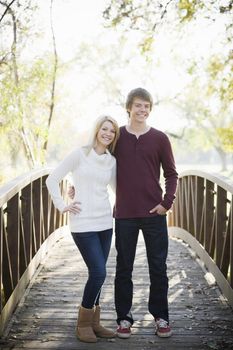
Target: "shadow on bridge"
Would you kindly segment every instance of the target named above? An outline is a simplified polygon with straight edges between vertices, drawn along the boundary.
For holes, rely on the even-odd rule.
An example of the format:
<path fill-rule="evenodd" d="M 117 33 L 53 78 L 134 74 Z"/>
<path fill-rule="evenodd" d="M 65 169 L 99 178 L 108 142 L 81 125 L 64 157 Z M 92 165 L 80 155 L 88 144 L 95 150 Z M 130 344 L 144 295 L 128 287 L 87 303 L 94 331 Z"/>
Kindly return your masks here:
<path fill-rule="evenodd" d="M 174 334 L 170 339 L 160 339 L 154 335 L 153 320 L 147 309 L 147 299 L 149 290 L 148 271 L 143 239 L 139 240 L 134 272 L 134 301 L 133 310 L 135 321 L 133 328 L 133 336 L 128 340 L 115 339 L 111 340 L 99 340 L 97 345 L 80 343 L 75 336 L 75 328 L 77 311 L 86 277 L 86 271 L 78 251 L 65 227 L 61 229 L 56 229 L 65 225 L 67 220 L 66 216 L 61 216 L 54 208 L 48 195 L 45 183 L 48 171 L 44 170 L 18 179 L 0 189 L 1 219 L 0 275 L 1 279 L 1 349 L 88 349 L 92 346 L 98 346 L 98 349 L 151 349 L 155 347 L 161 350 L 180 349 L 233 349 L 233 313 L 232 264 L 233 254 L 232 185 L 214 176 L 198 172 L 184 173 L 180 179 L 176 202 L 169 218 L 170 247 L 168 261 L 170 318 Z M 102 293 L 103 323 L 110 328 L 115 329 L 114 293 L 113 284 L 115 268 L 114 241 L 108 264 L 108 276 Z M 63 186 L 64 195 L 66 192 L 66 182 Z"/>

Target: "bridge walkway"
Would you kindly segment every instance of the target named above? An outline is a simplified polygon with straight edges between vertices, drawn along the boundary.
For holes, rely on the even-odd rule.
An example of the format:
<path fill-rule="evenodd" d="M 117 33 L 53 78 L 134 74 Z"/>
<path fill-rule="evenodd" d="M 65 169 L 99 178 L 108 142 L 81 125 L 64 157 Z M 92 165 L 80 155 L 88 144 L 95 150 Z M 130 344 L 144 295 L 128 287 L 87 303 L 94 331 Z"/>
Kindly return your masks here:
<path fill-rule="evenodd" d="M 170 319 L 174 335 L 168 339 L 162 339 L 154 335 L 153 317 L 148 313 L 147 300 L 149 288 L 148 269 L 143 238 L 139 239 L 133 276 L 134 282 L 134 302 L 132 310 L 135 318 L 135 322 L 132 329 L 133 334 L 130 339 L 124 340 L 116 338 L 111 340 L 99 339 L 97 344 L 90 344 L 82 343 L 75 337 L 75 331 L 77 312 L 87 274 L 81 257 L 69 233 L 65 232 L 63 237 L 59 240 L 41 265 L 16 310 L 0 342 L 0 349 L 8 350 L 12 349 L 17 350 L 27 349 L 46 350 L 55 349 L 60 350 L 99 349 L 97 350 L 133 349 L 147 350 L 151 349 L 164 350 L 205 350 L 209 349 L 222 350 L 233 349 L 233 312 L 222 295 L 212 276 L 202 267 L 195 254 L 186 244 L 176 238 L 170 238 L 168 262 Z M 115 330 L 114 292 L 115 250 L 113 242 L 108 263 L 108 275 L 102 293 L 102 315 L 103 325 Z"/>

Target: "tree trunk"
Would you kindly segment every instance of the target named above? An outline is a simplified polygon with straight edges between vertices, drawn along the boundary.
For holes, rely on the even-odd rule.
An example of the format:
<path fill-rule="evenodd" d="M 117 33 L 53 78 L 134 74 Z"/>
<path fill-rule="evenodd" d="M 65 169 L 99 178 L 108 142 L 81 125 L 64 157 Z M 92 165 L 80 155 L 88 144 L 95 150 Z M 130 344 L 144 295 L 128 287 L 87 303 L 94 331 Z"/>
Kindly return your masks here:
<path fill-rule="evenodd" d="M 219 155 L 221 163 L 221 171 L 226 171 L 227 169 L 227 156 L 225 152 L 219 147 L 215 147 L 216 150 Z"/>
<path fill-rule="evenodd" d="M 52 10 L 53 12 L 53 0 L 51 0 L 50 7 L 50 24 L 52 35 L 53 48 L 54 58 L 54 62 L 52 79 L 51 92 L 50 103 L 49 110 L 48 127 L 48 131 L 50 128 L 54 112 L 55 98 L 56 76 L 57 77 L 58 58 L 56 46 L 56 42 L 53 25 Z M 43 150 L 46 151 L 48 146 L 48 138 L 49 132 L 48 134 L 45 141 L 43 146 Z"/>

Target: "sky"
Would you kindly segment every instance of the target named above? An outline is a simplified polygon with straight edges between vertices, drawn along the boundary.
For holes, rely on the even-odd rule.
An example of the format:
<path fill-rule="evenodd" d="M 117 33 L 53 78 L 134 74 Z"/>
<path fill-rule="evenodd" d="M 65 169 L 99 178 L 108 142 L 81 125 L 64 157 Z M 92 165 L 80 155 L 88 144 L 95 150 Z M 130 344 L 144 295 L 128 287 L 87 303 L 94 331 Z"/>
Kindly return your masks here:
<path fill-rule="evenodd" d="M 80 43 L 91 38 L 99 32 L 101 32 L 101 23 L 102 19 L 101 15 L 102 11 L 105 7 L 107 0 L 84 0 L 86 1 L 78 0 L 54 0 L 53 5 L 53 20 L 56 37 L 58 52 L 62 59 L 67 60 L 73 57 L 74 51 Z M 49 12 L 48 10 L 50 1 L 46 0 L 40 0 L 41 15 L 40 18 L 41 25 L 47 33 L 48 40 L 50 40 L 49 19 Z"/>

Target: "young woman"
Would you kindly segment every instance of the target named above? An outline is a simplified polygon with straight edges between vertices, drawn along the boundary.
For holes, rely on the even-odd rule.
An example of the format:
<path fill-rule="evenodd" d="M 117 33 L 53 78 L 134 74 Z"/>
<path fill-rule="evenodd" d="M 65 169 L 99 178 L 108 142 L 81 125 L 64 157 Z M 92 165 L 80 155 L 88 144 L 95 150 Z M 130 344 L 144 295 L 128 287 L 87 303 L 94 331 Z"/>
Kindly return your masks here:
<path fill-rule="evenodd" d="M 114 186 L 116 173 L 116 163 L 115 159 L 112 155 L 119 135 L 119 129 L 115 120 L 107 115 L 99 119 L 96 125 L 92 142 L 90 145 L 76 149 L 62 161 L 54 171 L 49 176 L 46 181 L 47 186 L 55 206 L 59 210 L 64 213 L 69 211 L 70 215 L 70 227 L 73 238 L 81 254 L 88 269 L 88 279 L 86 283 L 79 312 L 77 326 L 77 336 L 81 341 L 88 342 L 97 342 L 96 336 L 107 338 L 112 338 L 116 334 L 100 325 L 100 310 L 99 301 L 101 289 L 106 276 L 106 263 L 110 249 L 112 236 L 112 224 L 113 226 L 112 213 L 107 188 L 109 184 Z M 72 175 L 75 192 L 75 196 L 71 204 L 67 205 L 62 198 L 59 186 L 60 181 L 70 172 Z"/>

